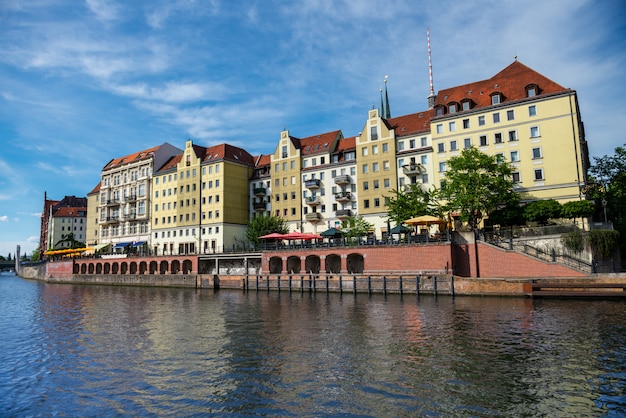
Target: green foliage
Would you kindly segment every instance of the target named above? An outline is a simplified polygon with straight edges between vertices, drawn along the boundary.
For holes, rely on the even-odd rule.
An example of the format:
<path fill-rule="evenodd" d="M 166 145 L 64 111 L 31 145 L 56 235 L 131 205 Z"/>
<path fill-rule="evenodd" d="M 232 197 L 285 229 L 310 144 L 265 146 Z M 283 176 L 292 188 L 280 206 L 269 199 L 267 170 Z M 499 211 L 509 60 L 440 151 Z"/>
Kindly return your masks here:
<path fill-rule="evenodd" d="M 57 242 L 54 247 L 55 249 L 72 248 L 70 249 L 80 248 L 84 248 L 86 243 L 75 240 L 73 232 L 62 236 L 62 239 Z M 68 242 L 69 246 L 68 247 L 61 245 Z"/>
<path fill-rule="evenodd" d="M 562 234 L 561 239 L 564 246 L 575 253 L 579 253 L 582 252 L 585 246 L 585 238 L 580 230 L 578 229 L 570 233 Z"/>
<path fill-rule="evenodd" d="M 520 206 L 518 202 L 514 202 L 499 209 L 497 209 L 489 214 L 489 218 L 488 220 L 490 225 L 510 226 L 521 225 L 525 224 L 524 212 L 524 208 Z"/>
<path fill-rule="evenodd" d="M 342 231 L 349 242 L 355 242 L 359 237 L 366 236 L 368 232 L 374 225 L 364 220 L 361 215 L 355 215 L 357 216 L 352 216 L 342 221 Z"/>
<path fill-rule="evenodd" d="M 557 201 L 553 199 L 549 199 L 547 200 L 543 200 L 533 201 L 527 204 L 524 208 L 524 217 L 529 221 L 536 221 L 543 225 L 545 225 L 549 219 L 561 218 L 561 204 Z"/>
<path fill-rule="evenodd" d="M 40 247 L 37 247 L 33 252 L 30 258 L 30 261 L 33 262 L 38 262 L 40 259 Z"/>
<path fill-rule="evenodd" d="M 514 184 L 511 178 L 512 168 L 510 164 L 499 160 L 496 156 L 490 156 L 473 147 L 462 150 L 460 155 L 450 158 L 447 163 L 447 168 L 440 192 L 440 198 L 446 201 L 445 209 L 452 212 L 460 212 L 461 221 L 466 222 L 474 230 L 486 215 L 494 211 L 500 206 L 509 204 L 518 200 L 518 195 L 513 191 Z"/>
<path fill-rule="evenodd" d="M 594 203 L 590 201 L 586 200 L 580 200 L 576 201 L 565 202 L 562 206 L 561 211 L 561 217 L 569 219 L 582 218 L 586 218 L 591 216 L 595 212 Z"/>
<path fill-rule="evenodd" d="M 402 224 L 405 220 L 426 214 L 431 215 L 438 215 L 437 210 L 434 206 L 435 202 L 434 192 L 423 189 L 420 183 L 412 183 L 402 190 L 391 190 L 392 196 L 388 197 L 386 202 L 389 220 L 398 225 Z"/>
<path fill-rule="evenodd" d="M 260 241 L 259 237 L 272 233 L 278 233 L 285 234 L 289 232 L 288 226 L 283 218 L 270 215 L 260 215 L 262 216 L 257 216 L 249 220 L 247 225 L 246 238 L 252 243 L 259 243 Z"/>
<path fill-rule="evenodd" d="M 595 254 L 602 259 L 610 258 L 618 248 L 619 244 L 619 237 L 620 235 L 618 231 L 606 230 L 591 230 L 588 234 L 589 245 Z"/>

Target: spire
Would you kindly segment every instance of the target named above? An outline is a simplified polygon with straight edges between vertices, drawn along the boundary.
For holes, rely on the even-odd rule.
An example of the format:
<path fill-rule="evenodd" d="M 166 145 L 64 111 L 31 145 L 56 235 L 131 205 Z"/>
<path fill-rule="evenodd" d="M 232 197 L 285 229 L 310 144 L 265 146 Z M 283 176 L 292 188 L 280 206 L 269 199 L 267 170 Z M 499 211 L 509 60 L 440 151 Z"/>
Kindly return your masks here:
<path fill-rule="evenodd" d="M 385 109 L 383 101 L 383 93 L 382 95 L 383 90 L 381 86 L 379 90 L 380 92 L 380 105 L 379 112 L 381 117 L 385 117 Z"/>
<path fill-rule="evenodd" d="M 433 108 L 435 102 L 436 96 L 434 92 L 434 88 L 432 68 L 431 52 L 430 37 L 430 31 L 428 26 L 427 28 L 427 43 L 428 53 L 429 73 L 430 91 L 428 97 L 428 104 L 429 108 Z"/>
<path fill-rule="evenodd" d="M 386 75 L 384 80 L 385 90 L 385 103 L 384 118 L 389 119 L 391 116 L 389 102 L 388 94 L 387 89 L 387 82 L 388 76 Z"/>

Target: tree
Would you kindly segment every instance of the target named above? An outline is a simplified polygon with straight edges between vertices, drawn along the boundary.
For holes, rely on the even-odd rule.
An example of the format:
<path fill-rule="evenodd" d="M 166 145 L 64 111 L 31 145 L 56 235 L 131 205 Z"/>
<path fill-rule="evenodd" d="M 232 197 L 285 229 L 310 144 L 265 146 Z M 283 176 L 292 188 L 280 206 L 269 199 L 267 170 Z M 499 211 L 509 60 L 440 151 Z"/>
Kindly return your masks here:
<path fill-rule="evenodd" d="M 557 201 L 553 199 L 549 199 L 547 200 L 541 200 L 529 202 L 524 208 L 524 216 L 529 221 L 536 221 L 540 224 L 545 225 L 549 219 L 561 218 L 561 204 Z"/>
<path fill-rule="evenodd" d="M 366 236 L 368 232 L 373 226 L 372 224 L 364 220 L 361 215 L 355 215 L 357 216 L 352 216 L 342 221 L 342 231 L 349 242 L 357 241 L 357 239 L 363 236 Z"/>
<path fill-rule="evenodd" d="M 520 206 L 519 202 L 513 202 L 500 208 L 499 208 L 489 214 L 489 218 L 488 221 L 490 225 L 510 226 L 521 225 L 525 224 L 524 212 L 524 208 Z"/>
<path fill-rule="evenodd" d="M 76 240 L 73 233 L 68 233 L 70 234 L 63 235 L 61 240 L 60 240 L 55 244 L 55 248 L 59 248 L 63 243 L 67 243 L 69 244 L 69 248 L 75 249 L 77 248 L 81 248 L 86 247 L 84 243 Z"/>
<path fill-rule="evenodd" d="M 518 201 L 518 194 L 513 190 L 514 184 L 512 177 L 512 167 L 507 163 L 501 160 L 496 156 L 490 156 L 481 152 L 472 146 L 463 150 L 460 155 L 450 158 L 447 163 L 447 169 L 440 191 L 440 197 L 446 201 L 445 208 L 452 212 L 460 212 L 460 220 L 468 223 L 470 228 L 475 229 L 486 215 L 494 211 L 499 207 Z"/>
<path fill-rule="evenodd" d="M 248 221 L 246 235 L 247 239 L 252 243 L 260 243 L 259 237 L 262 236 L 273 233 L 278 233 L 285 234 L 289 232 L 289 229 L 284 219 L 280 217 L 269 215 L 261 215 L 253 218 Z"/>
<path fill-rule="evenodd" d="M 40 261 L 40 247 L 38 246 L 33 252 L 30 259 L 31 262 L 36 262 Z"/>
<path fill-rule="evenodd" d="M 586 218 L 591 216 L 595 212 L 594 203 L 588 200 L 580 200 L 576 201 L 570 201 L 563 204 L 561 208 L 561 217 L 569 219 L 582 218 Z"/>
<path fill-rule="evenodd" d="M 435 199 L 432 192 L 426 190 L 418 183 L 409 184 L 406 188 L 399 190 L 391 190 L 392 196 L 388 197 L 387 206 L 389 220 L 399 225 L 408 219 L 425 214 L 432 215 L 438 215 L 437 210 L 434 206 Z"/>

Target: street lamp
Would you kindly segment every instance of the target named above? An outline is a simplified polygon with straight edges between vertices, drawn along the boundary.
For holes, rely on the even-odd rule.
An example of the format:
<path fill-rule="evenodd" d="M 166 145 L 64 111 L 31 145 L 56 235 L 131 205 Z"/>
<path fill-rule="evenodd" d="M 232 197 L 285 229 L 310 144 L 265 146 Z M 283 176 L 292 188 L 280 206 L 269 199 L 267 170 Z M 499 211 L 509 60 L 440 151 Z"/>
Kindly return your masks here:
<path fill-rule="evenodd" d="M 605 223 L 607 223 L 607 216 L 606 209 L 607 201 L 604 197 L 601 202 L 603 207 Z"/>

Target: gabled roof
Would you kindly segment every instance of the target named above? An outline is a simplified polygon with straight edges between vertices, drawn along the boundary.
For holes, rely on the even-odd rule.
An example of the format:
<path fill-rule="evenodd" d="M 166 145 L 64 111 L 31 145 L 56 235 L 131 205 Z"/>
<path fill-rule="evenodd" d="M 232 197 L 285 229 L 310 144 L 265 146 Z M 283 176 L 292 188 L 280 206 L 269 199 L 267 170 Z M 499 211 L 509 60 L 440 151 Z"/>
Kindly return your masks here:
<path fill-rule="evenodd" d="M 429 109 L 422 112 L 402 116 L 388 119 L 386 121 L 388 127 L 395 130 L 396 137 L 400 137 L 422 133 L 430 133 L 430 120 L 435 114 L 434 109 Z"/>
<path fill-rule="evenodd" d="M 103 168 L 103 171 L 111 169 L 116 167 L 122 165 L 143 160 L 148 159 L 154 156 L 154 153 L 162 146 L 157 146 L 148 149 L 131 154 L 119 158 L 113 159 Z"/>
<path fill-rule="evenodd" d="M 165 164 L 156 171 L 157 173 L 168 172 L 166 171 L 176 170 L 178 164 L 182 159 L 183 154 L 178 154 L 174 156 L 173 156 L 167 160 Z"/>
<path fill-rule="evenodd" d="M 342 134 L 340 130 L 335 131 L 329 132 L 301 139 L 300 144 L 301 155 L 304 156 L 313 155 L 323 153 L 330 153 L 334 147 L 336 140 L 342 137 Z"/>
<path fill-rule="evenodd" d="M 334 153 L 356 150 L 356 136 L 352 136 L 347 138 L 343 138 L 340 140 L 338 142 L 335 150 Z"/>
<path fill-rule="evenodd" d="M 85 207 L 61 207 L 53 213 L 53 217 L 86 217 L 87 208 Z"/>
<path fill-rule="evenodd" d="M 251 166 L 254 166 L 254 158 L 246 151 L 238 147 L 223 143 L 218 145 L 213 146 L 206 148 L 205 154 L 202 158 L 202 163 L 205 163 L 220 160 L 226 160 L 240 163 Z"/>
<path fill-rule="evenodd" d="M 101 188 L 101 182 L 97 182 L 99 183 L 87 194 L 89 195 L 99 193 L 99 192 Z"/>
<path fill-rule="evenodd" d="M 539 90 L 539 94 L 548 94 L 570 90 L 563 87 L 539 73 L 526 66 L 518 61 L 514 62 L 494 76 L 488 79 L 454 87 L 438 91 L 435 106 L 446 105 L 452 102 L 460 103 L 465 99 L 471 100 L 473 108 L 492 106 L 490 94 L 499 93 L 503 96 L 503 102 L 508 102 L 527 98 L 526 87 L 533 84 L 538 86 Z"/>
<path fill-rule="evenodd" d="M 257 168 L 259 168 L 272 165 L 271 164 L 271 155 L 268 154 L 264 155 L 254 156 L 255 166 Z"/>

